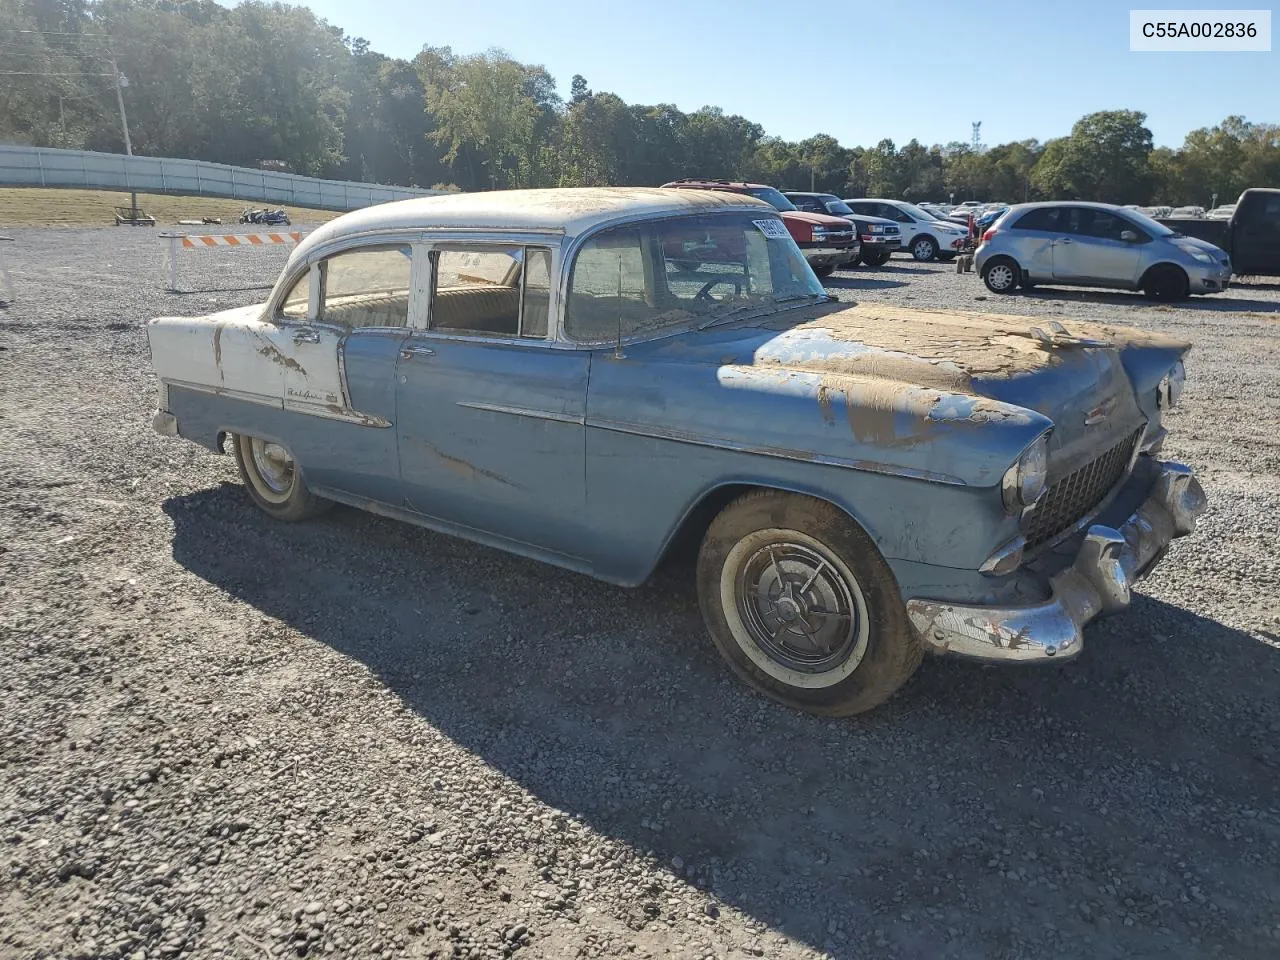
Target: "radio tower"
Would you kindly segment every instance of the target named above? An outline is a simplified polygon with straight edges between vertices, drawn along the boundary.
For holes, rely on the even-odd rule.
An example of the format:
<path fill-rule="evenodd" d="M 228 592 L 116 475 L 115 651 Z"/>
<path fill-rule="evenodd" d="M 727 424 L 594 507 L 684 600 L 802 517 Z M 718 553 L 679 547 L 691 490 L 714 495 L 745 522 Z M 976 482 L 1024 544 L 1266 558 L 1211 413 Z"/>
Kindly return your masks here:
<path fill-rule="evenodd" d="M 983 146 L 981 142 L 980 135 L 981 121 L 972 122 L 972 133 L 971 146 L 974 153 L 980 153 Z"/>

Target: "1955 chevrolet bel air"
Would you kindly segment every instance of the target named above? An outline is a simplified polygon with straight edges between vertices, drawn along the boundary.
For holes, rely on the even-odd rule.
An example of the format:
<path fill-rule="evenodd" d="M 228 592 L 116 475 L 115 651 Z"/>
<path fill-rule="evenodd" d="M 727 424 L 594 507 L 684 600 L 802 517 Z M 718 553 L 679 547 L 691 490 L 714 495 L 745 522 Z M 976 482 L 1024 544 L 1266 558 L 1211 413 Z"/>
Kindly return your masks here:
<path fill-rule="evenodd" d="M 853 714 L 881 704 L 908 680 L 925 652 L 947 652 L 990 661 L 1064 661 L 1082 652 L 1082 627 L 1095 616 L 1118 611 L 1173 538 L 1191 533 L 1206 499 L 1189 467 L 1160 459 L 1162 412 L 1180 399 L 1188 344 L 1129 329 L 831 301 L 773 208 L 751 198 L 712 191 L 620 188 L 511 191 L 440 196 L 385 204 L 340 216 L 297 244 L 266 304 L 195 318 L 158 317 L 147 326 L 160 393 L 154 428 L 221 452 L 228 440 L 250 497 L 273 518 L 302 521 L 340 501 L 621 584 L 636 586 L 671 552 L 697 548 L 697 590 L 707 627 L 720 653 L 744 680 L 785 704 L 823 714 Z"/>

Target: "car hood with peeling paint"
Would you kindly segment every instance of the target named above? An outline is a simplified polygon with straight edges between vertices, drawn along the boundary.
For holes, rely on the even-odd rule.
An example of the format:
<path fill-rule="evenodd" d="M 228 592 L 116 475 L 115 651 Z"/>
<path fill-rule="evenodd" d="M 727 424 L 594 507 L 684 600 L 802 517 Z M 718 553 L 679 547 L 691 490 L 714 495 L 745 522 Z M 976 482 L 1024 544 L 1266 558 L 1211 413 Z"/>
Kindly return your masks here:
<path fill-rule="evenodd" d="M 851 305 L 830 303 L 736 323 L 627 348 L 620 366 L 631 363 L 663 384 L 664 394 L 634 383 L 628 418 L 705 438 L 796 455 L 832 458 L 856 466 L 979 486 L 997 484 L 1004 471 L 1030 442 L 1050 428 L 1050 477 L 1062 476 L 1160 419 L 1154 396 L 1160 379 L 1189 348 L 1183 342 L 1126 328 L 1074 323 L 1058 332 L 1031 318 L 946 311 L 913 310 L 878 304 Z M 610 405 L 593 373 L 592 405 L 597 412 Z"/>

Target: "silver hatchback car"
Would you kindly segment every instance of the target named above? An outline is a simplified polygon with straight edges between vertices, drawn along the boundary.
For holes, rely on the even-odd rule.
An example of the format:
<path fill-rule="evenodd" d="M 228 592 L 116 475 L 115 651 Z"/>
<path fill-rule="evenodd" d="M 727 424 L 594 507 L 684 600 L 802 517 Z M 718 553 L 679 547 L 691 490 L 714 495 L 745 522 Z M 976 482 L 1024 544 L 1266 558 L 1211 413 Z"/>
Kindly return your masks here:
<path fill-rule="evenodd" d="M 1007 295 L 1019 287 L 1028 289 L 1037 283 L 1142 290 L 1152 299 L 1179 300 L 1190 294 L 1221 292 L 1227 288 L 1232 272 L 1229 254 L 1213 244 L 1183 235 L 1138 212 L 1108 204 L 1080 202 L 1046 202 L 1014 205 L 984 233 L 973 263 L 990 291 Z"/>

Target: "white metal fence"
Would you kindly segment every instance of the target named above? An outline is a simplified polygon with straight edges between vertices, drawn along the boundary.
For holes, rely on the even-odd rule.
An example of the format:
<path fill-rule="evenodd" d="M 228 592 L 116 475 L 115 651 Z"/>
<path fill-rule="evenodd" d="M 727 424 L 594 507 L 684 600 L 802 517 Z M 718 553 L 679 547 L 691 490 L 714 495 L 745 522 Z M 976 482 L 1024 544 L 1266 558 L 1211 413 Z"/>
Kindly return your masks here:
<path fill-rule="evenodd" d="M 0 145 L 0 186 L 35 186 L 113 190 L 227 198 L 245 201 L 347 211 L 384 202 L 436 194 L 442 191 L 313 178 L 296 175 L 185 159 L 147 157 L 13 145 Z"/>

